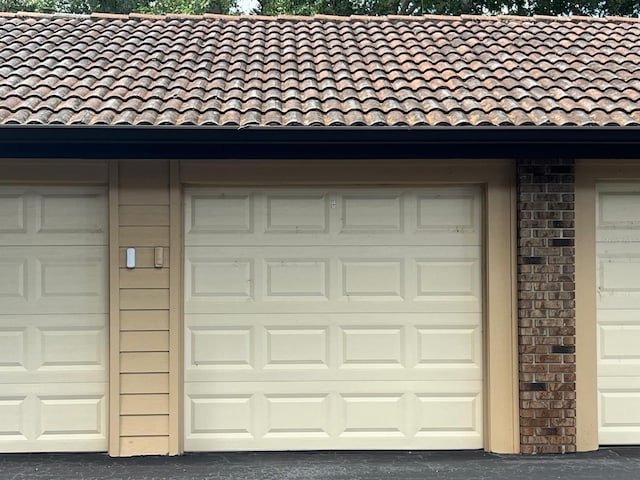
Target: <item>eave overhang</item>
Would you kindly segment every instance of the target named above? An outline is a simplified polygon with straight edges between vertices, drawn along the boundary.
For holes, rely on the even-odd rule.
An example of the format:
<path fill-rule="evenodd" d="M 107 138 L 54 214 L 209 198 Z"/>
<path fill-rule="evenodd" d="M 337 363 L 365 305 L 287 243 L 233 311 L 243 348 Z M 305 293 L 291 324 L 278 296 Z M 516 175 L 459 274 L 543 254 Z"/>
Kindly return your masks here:
<path fill-rule="evenodd" d="M 148 125 L 123 126 L 6 125 L 0 127 L 0 158 L 75 158 L 98 159 L 112 158 L 217 159 L 363 159 L 496 158 L 640 158 L 640 127 L 551 127 L 497 127 L 447 126 L 425 127 L 279 127 L 155 126 Z"/>

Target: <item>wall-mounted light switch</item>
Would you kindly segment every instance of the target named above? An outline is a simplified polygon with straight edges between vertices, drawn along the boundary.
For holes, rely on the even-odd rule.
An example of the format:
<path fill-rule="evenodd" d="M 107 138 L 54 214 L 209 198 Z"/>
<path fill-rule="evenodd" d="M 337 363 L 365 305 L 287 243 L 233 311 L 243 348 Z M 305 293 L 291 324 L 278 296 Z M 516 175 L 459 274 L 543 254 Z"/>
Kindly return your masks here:
<path fill-rule="evenodd" d="M 136 264 L 136 255 L 135 248 L 127 248 L 126 253 L 126 268 L 131 269 L 135 268 Z"/>

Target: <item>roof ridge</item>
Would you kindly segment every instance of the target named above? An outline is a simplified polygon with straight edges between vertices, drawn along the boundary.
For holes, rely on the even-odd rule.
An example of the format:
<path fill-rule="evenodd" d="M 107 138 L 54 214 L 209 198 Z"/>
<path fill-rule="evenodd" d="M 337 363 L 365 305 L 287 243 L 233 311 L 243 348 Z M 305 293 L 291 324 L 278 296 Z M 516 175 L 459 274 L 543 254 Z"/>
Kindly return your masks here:
<path fill-rule="evenodd" d="M 153 14 L 137 13 L 123 14 L 95 12 L 91 14 L 48 13 L 22 11 L 14 12 L 0 12 L 0 17 L 13 18 L 29 17 L 36 18 L 86 18 L 124 20 L 201 20 L 209 19 L 220 20 L 286 21 L 298 21 L 303 22 L 320 21 L 339 22 L 362 21 L 444 21 L 448 22 L 469 21 L 522 22 L 550 23 L 555 22 L 582 22 L 605 23 L 640 23 L 640 18 L 615 16 L 593 17 L 576 15 L 560 16 L 535 15 L 531 16 L 505 15 L 441 15 L 429 14 L 412 16 L 408 15 L 386 15 L 382 16 L 362 15 L 341 16 L 318 14 L 310 16 L 290 15 L 267 16 L 261 15 L 240 14 L 236 15 L 212 14 L 206 13 L 201 15 L 181 14 Z"/>

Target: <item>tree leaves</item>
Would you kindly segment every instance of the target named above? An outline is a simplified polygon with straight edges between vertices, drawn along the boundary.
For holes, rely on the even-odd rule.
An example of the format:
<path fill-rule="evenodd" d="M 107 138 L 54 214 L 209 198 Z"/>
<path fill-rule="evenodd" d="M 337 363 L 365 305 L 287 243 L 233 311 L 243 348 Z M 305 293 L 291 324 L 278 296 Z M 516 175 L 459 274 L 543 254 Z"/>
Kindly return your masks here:
<path fill-rule="evenodd" d="M 259 0 L 259 4 L 252 12 L 263 15 L 304 15 L 323 14 L 347 16 L 352 15 L 387 15 L 391 14 L 408 15 L 439 14 L 447 15 L 476 14 L 492 15 L 497 14 L 530 15 L 640 16 L 640 0 Z M 94 12 L 123 13 L 139 12 L 159 14 L 174 13 L 190 14 L 217 13 L 236 13 L 238 9 L 237 0 L 0 0 L 0 11 L 29 11 L 86 14 Z"/>
<path fill-rule="evenodd" d="M 32 11 L 50 13 L 88 14 L 95 12 L 125 14 L 135 12 L 161 14 L 171 13 L 188 14 L 219 13 L 234 13 L 237 9 L 237 0 L 0 0 L 0 11 L 14 12 L 19 11 Z"/>
<path fill-rule="evenodd" d="M 279 15 L 283 14 L 296 15 L 326 14 L 335 15 L 387 15 L 391 14 L 408 15 L 438 14 L 449 15 L 474 14 L 479 15 L 495 15 L 499 14 L 522 15 L 575 15 L 598 16 L 614 15 L 619 16 L 640 16 L 640 0 L 259 0 L 259 4 L 253 13 L 265 15 Z"/>

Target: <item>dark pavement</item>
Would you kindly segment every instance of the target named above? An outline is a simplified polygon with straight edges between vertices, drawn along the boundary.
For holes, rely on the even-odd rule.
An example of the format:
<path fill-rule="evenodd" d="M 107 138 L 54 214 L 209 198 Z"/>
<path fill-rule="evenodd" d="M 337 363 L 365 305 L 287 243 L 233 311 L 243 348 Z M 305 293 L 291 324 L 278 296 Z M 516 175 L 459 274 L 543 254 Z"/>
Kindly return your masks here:
<path fill-rule="evenodd" d="M 460 480 L 479 479 L 520 480 L 529 479 L 544 480 L 551 479 L 574 480 L 640 480 L 640 447 L 602 449 L 598 452 L 560 455 L 528 456 L 497 455 L 480 452 L 311 452 L 191 454 L 179 457 L 110 458 L 103 454 L 0 454 L 0 480 L 49 479 L 167 480 L 172 479 L 198 480 L 211 479 L 272 480 L 308 479 L 329 480 L 379 480 L 384 479 L 403 480 L 426 479 Z"/>

